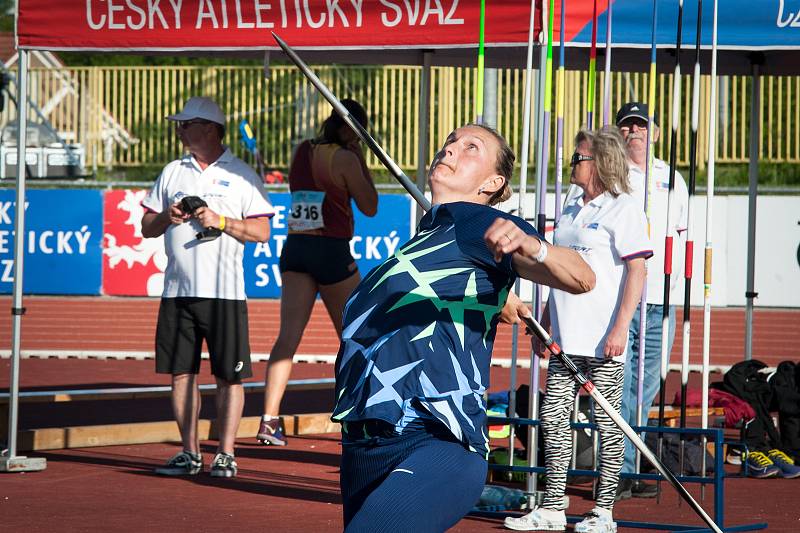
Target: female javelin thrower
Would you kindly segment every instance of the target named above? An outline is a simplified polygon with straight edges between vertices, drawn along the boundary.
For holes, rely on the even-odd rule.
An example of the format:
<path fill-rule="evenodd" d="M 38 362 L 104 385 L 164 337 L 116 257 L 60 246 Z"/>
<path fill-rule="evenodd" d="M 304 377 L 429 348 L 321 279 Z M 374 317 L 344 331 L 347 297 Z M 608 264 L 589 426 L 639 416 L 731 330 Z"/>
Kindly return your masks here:
<path fill-rule="evenodd" d="M 590 374 L 596 388 L 618 412 L 620 407 L 629 325 L 642 293 L 645 276 L 645 260 L 653 254 L 647 234 L 646 219 L 640 204 L 629 195 L 628 168 L 623 139 L 615 127 L 607 127 L 595 132 L 581 130 L 575 138 L 576 149 L 571 161 L 571 183 L 581 188 L 581 193 L 570 195 L 554 233 L 554 243 L 581 251 L 597 277 L 597 288 L 586 294 L 569 294 L 557 288 L 551 292 L 545 317 L 552 325 L 554 339 L 584 373 Z M 520 518 L 507 518 L 504 524 L 511 529 L 535 531 L 565 531 L 566 521 L 563 502 L 571 450 L 569 414 L 573 406 L 577 384 L 564 366 L 557 359 L 551 359 L 548 369 L 546 394 L 541 411 L 541 423 L 544 435 L 547 482 L 543 506 Z M 623 432 L 602 409 L 594 413 L 600 436 L 600 475 L 595 506 L 574 529 L 580 533 L 616 533 L 612 513 L 624 450 Z"/>
<path fill-rule="evenodd" d="M 332 418 L 342 423 L 341 487 L 345 528 L 347 532 L 376 531 L 440 532 L 449 528 L 468 512 L 480 496 L 487 470 L 488 443 L 485 406 L 482 396 L 488 386 L 490 360 L 498 319 L 517 275 L 576 294 L 593 289 L 595 275 L 575 250 L 546 245 L 533 227 L 522 220 L 489 207 L 509 197 L 514 154 L 500 134 L 484 126 L 469 125 L 453 131 L 434 160 L 429 175 L 433 207 L 420 222 L 416 235 L 383 264 L 372 270 L 358 286 L 345 306 L 342 340 L 336 363 L 336 404 Z M 521 306 L 518 313 L 530 313 Z"/>

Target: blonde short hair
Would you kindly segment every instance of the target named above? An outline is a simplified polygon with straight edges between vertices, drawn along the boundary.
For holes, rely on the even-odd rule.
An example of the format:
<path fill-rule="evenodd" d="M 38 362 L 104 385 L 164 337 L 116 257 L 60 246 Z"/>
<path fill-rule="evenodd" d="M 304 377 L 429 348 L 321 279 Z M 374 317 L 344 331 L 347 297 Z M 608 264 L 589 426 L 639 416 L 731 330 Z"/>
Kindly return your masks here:
<path fill-rule="evenodd" d="M 624 141 L 617 128 L 612 126 L 607 126 L 595 131 L 581 129 L 575 137 L 575 146 L 585 141 L 590 145 L 599 181 L 604 191 L 609 192 L 614 196 L 624 193 L 630 193 L 632 189 L 628 178 L 629 170 Z"/>
<path fill-rule="evenodd" d="M 492 134 L 497 141 L 499 146 L 497 158 L 495 165 L 495 172 L 504 177 L 505 181 L 504 185 L 491 196 L 488 201 L 488 205 L 492 206 L 507 200 L 512 196 L 513 191 L 510 183 L 514 169 L 515 155 L 505 138 L 495 129 L 484 124 L 469 123 L 464 126 L 479 127 Z"/>

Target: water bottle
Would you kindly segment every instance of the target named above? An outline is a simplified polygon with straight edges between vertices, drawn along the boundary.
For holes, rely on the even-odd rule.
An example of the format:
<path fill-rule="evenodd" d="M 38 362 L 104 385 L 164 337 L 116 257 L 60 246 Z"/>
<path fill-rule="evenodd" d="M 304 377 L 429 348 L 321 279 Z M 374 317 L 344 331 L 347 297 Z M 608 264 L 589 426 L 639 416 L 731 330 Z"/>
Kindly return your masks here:
<path fill-rule="evenodd" d="M 522 509 L 527 503 L 528 499 L 526 494 L 520 490 L 502 486 L 492 485 L 485 485 L 480 498 L 476 505 L 477 509 L 488 511 L 494 511 L 517 510 Z"/>

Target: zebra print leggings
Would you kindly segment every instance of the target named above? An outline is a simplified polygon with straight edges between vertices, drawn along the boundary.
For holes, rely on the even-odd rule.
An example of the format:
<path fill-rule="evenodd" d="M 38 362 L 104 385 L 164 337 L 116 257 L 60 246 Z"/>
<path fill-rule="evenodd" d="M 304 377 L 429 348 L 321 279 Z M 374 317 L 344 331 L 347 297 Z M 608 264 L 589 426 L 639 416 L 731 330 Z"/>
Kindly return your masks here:
<path fill-rule="evenodd" d="M 543 508 L 558 510 L 564 509 L 563 498 L 566 488 L 567 472 L 571 457 L 572 433 L 570 429 L 570 414 L 573 408 L 577 385 L 566 368 L 554 357 L 549 362 L 546 391 L 540 415 L 545 445 L 545 461 L 547 476 L 546 489 Z M 598 408 L 594 410 L 594 418 L 599 430 L 600 446 L 599 480 L 596 503 L 599 508 L 612 509 L 624 455 L 624 435 L 603 410 Z M 597 389 L 618 412 L 620 408 L 622 392 L 624 364 L 616 361 L 577 356 L 572 356 L 572 360 L 583 373 L 589 375 Z"/>

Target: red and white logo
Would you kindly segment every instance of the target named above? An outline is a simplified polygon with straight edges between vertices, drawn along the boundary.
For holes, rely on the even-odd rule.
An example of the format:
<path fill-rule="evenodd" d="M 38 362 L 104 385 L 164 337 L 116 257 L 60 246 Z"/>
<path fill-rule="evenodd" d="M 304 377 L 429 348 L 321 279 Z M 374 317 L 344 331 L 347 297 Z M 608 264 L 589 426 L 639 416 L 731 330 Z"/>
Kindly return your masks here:
<path fill-rule="evenodd" d="M 144 296 L 161 296 L 163 290 L 164 276 L 167 260 L 162 237 L 144 239 L 141 232 L 141 220 L 145 210 L 141 203 L 147 193 L 147 190 L 115 190 L 106 192 L 104 196 L 104 236 L 103 259 L 103 293 L 109 295 Z"/>

